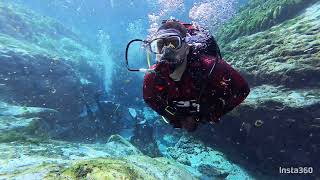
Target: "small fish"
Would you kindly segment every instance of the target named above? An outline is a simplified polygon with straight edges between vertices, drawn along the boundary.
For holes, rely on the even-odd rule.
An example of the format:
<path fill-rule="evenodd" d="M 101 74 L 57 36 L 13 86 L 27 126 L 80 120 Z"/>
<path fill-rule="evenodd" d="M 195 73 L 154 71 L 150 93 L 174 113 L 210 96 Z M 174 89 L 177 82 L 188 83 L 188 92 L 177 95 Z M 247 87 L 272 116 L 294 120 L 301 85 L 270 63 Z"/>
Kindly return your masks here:
<path fill-rule="evenodd" d="M 128 79 L 124 81 L 126 83 L 130 83 L 131 81 L 132 80 Z"/>

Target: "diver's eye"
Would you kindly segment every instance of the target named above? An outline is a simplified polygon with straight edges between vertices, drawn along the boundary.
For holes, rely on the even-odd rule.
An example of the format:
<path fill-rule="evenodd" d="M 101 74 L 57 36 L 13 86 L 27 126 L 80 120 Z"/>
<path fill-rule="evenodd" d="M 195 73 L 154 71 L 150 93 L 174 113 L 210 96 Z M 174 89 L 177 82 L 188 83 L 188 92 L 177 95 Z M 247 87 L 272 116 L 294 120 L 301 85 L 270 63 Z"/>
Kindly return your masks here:
<path fill-rule="evenodd" d="M 160 51 L 162 50 L 164 46 L 164 42 L 163 39 L 158 39 L 157 42 L 157 48 L 158 52 L 162 52 Z"/>
<path fill-rule="evenodd" d="M 180 44 L 181 42 L 179 38 L 180 37 L 173 36 L 171 37 L 166 38 L 166 46 L 170 47 L 171 48 L 175 48 L 173 49 L 179 48 L 181 44 Z"/>

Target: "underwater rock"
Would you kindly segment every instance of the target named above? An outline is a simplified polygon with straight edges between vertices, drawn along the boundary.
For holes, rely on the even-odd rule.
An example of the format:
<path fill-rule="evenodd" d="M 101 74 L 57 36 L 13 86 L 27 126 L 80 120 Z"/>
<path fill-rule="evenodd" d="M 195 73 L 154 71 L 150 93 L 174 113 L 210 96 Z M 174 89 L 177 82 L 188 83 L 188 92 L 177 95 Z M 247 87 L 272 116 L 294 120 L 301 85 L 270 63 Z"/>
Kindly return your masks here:
<path fill-rule="evenodd" d="M 5 84 L 5 89 L 2 89 L 0 96 L 4 101 L 11 103 L 18 103 L 30 106 L 53 109 L 60 112 L 63 116 L 65 122 L 72 121 L 80 114 L 82 106 L 81 103 L 81 85 L 77 75 L 71 66 L 60 60 L 49 59 L 50 57 L 39 55 L 35 57 L 30 54 L 24 54 L 24 55 L 14 52 L 10 52 L 7 57 L 0 56 L 0 83 Z M 7 54 L 0 49 L 0 54 Z"/>
<path fill-rule="evenodd" d="M 3 102 L 0 101 L 0 116 L 11 116 L 27 118 L 38 116 L 41 114 L 45 114 L 42 116 L 45 116 L 51 113 L 57 113 L 59 112 L 52 109 L 45 108 L 31 107 L 23 106 L 25 107 L 19 106 L 12 105 L 4 102 Z"/>
<path fill-rule="evenodd" d="M 136 110 L 132 108 L 128 108 L 128 110 L 132 118 L 135 119 L 137 116 L 137 111 Z"/>
<path fill-rule="evenodd" d="M 36 167 L 20 172 L 19 172 L 13 176 L 9 176 L 9 178 L 12 178 L 18 180 L 38 180 L 42 180 L 46 177 L 48 173 L 58 171 L 61 166 L 53 164 L 43 164 L 45 165 L 40 165 Z M 1 175 L 0 177 L 1 179 Z"/>
<path fill-rule="evenodd" d="M 316 88 L 320 85 L 317 77 L 320 76 L 319 64 L 320 50 L 319 35 L 320 37 L 320 21 L 319 17 L 320 13 L 320 3 L 317 3 L 305 9 L 305 11 L 296 17 L 262 32 L 254 34 L 250 36 L 244 36 L 221 46 L 221 50 L 223 53 L 226 60 L 242 73 L 249 82 L 251 86 L 256 86 L 266 84 L 272 84 L 276 86 L 281 85 L 291 88 L 299 88 L 303 89 L 312 88 Z M 306 1 L 300 1 L 304 3 Z"/>
<path fill-rule="evenodd" d="M 246 171 L 228 160 L 223 153 L 213 150 L 212 148 L 205 145 L 200 141 L 190 136 L 183 136 L 175 146 L 168 149 L 169 155 L 174 159 L 181 163 L 194 168 L 201 174 L 208 177 L 215 178 L 225 178 L 227 177 L 231 179 L 252 179 L 250 175 Z"/>
<path fill-rule="evenodd" d="M 278 166 L 285 166 L 289 164 L 309 165 L 318 166 L 320 165 L 316 158 L 319 152 L 319 140 L 320 134 L 318 130 L 311 125 L 320 126 L 320 121 L 315 118 L 320 116 L 320 91 L 316 89 L 302 89 L 290 90 L 281 86 L 264 85 L 253 87 L 250 94 L 243 104 L 236 108 L 224 117 L 219 125 L 206 127 L 208 128 L 196 133 L 199 138 L 207 143 L 222 147 L 229 156 L 237 160 L 242 159 L 252 163 L 252 166 L 246 165 L 254 170 L 262 171 L 267 174 L 277 175 L 278 171 L 273 167 Z M 208 136 L 207 132 L 210 132 L 211 128 L 216 136 Z M 258 121 L 264 122 L 257 125 Z"/>
<path fill-rule="evenodd" d="M 165 179 L 188 180 L 198 179 L 202 175 L 195 172 L 192 168 L 188 167 L 166 158 L 153 158 L 137 153 L 137 155 L 129 155 L 130 153 L 122 153 L 119 157 L 119 152 L 125 148 L 131 149 L 132 145 L 120 136 L 116 135 L 111 137 L 109 142 L 105 144 L 88 144 L 49 140 L 44 143 L 36 143 L 36 144 L 24 142 L 0 143 L 0 179 L 17 179 L 21 178 L 34 179 L 99 179 L 103 178 L 120 179 Z"/>
<path fill-rule="evenodd" d="M 161 140 L 161 144 L 162 144 L 166 146 L 173 146 L 179 141 L 181 134 L 175 133 L 171 134 L 164 134 Z"/>
<path fill-rule="evenodd" d="M 300 0 L 249 0 L 248 4 L 243 7 L 239 9 L 239 11 L 230 22 L 227 23 L 219 29 L 217 36 L 218 41 L 225 43 L 232 41 L 242 36 L 249 35 L 262 31 L 266 30 L 273 26 L 277 25 L 300 14 L 307 7 L 318 1 L 316 0 L 306 0 L 308 1 Z"/>
<path fill-rule="evenodd" d="M 103 69 L 100 61 L 96 61 L 98 54 L 88 47 L 79 35 L 73 32 L 56 21 L 50 18 L 39 15 L 26 8 L 9 3 L 0 2 L 0 97 L 2 101 L 13 104 L 19 104 L 22 106 L 28 106 L 51 109 L 58 112 L 53 113 L 59 115 L 59 117 L 54 115 L 47 118 L 45 126 L 49 125 L 53 136 L 67 138 L 72 136 L 76 136 L 75 124 L 80 120 L 79 115 L 87 103 L 95 102 L 94 95 L 98 89 L 103 89 Z"/>
<path fill-rule="evenodd" d="M 312 89 L 313 88 L 305 89 L 289 89 L 282 86 L 274 86 L 265 84 L 265 85 L 257 86 L 253 87 L 250 94 L 245 101 L 245 105 L 248 106 L 259 109 L 263 109 L 266 111 L 270 111 L 281 112 L 285 111 L 289 109 L 294 109 L 305 108 L 319 104 L 320 104 L 320 89 L 316 88 Z"/>
<path fill-rule="evenodd" d="M 143 153 L 134 146 L 128 141 L 119 135 L 112 135 L 109 139 L 107 143 L 111 150 L 113 155 L 119 157 L 123 157 L 129 155 L 143 155 Z"/>
<path fill-rule="evenodd" d="M 59 119 L 59 113 L 52 109 L 32 107 L 25 107 L 17 106 L 2 102 L 0 102 L 0 142 L 12 142 L 17 141 L 32 142 L 37 143 L 41 141 L 45 141 L 49 136 L 53 137 L 52 136 L 57 133 L 52 131 L 50 124 L 54 120 Z"/>
<path fill-rule="evenodd" d="M 188 168 L 188 167 L 178 163 L 177 162 L 163 157 L 151 158 L 147 156 L 130 156 L 126 158 L 126 160 L 134 164 L 143 169 L 143 170 L 157 179 L 164 179 L 185 180 L 191 180 L 198 179 L 199 174 L 195 173 L 192 169 Z"/>
<path fill-rule="evenodd" d="M 228 178 L 229 173 L 225 172 L 222 172 L 216 169 L 216 168 L 209 164 L 200 164 L 198 168 L 199 172 L 200 172 L 205 175 L 209 177 L 213 177 L 225 179 L 227 176 Z"/>
<path fill-rule="evenodd" d="M 14 141 L 5 142 L 2 141 L 2 135 L 0 138 L 0 179 L 15 179 L 21 177 L 29 177 L 29 179 L 43 179 L 44 175 L 49 171 L 57 172 L 56 167 L 63 168 L 78 160 L 86 160 L 99 157 L 106 158 L 106 157 L 119 158 L 127 157 L 131 154 L 138 155 L 142 155 L 142 153 L 135 149 L 136 153 L 132 153 L 133 146 L 121 137 L 116 135 L 111 137 L 109 143 L 99 143 L 93 144 L 75 143 L 64 141 L 60 141 L 48 139 L 42 139 L 38 137 L 38 139 L 27 139 L 28 137 L 23 139 L 19 138 Z M 42 171 L 47 168 L 48 171 Z"/>
<path fill-rule="evenodd" d="M 77 163 L 68 168 L 64 169 L 57 173 L 52 173 L 45 177 L 45 179 L 75 179 L 73 180 L 82 179 L 97 179 L 95 180 L 102 179 L 128 179 L 132 180 L 137 179 L 155 179 L 142 169 L 140 167 L 130 164 L 126 161 L 115 159 L 108 158 L 104 159 L 96 159 Z"/>
<path fill-rule="evenodd" d="M 132 180 L 141 179 L 167 179 L 186 180 L 190 180 L 197 179 L 185 169 L 180 165 L 174 162 L 164 158 L 160 159 L 155 159 L 145 156 L 129 156 L 125 159 L 109 158 L 102 158 L 79 162 L 76 163 L 70 167 L 61 170 L 57 172 L 51 173 L 46 176 L 45 179 L 89 179 L 128 179 Z"/>
<path fill-rule="evenodd" d="M 96 56 L 92 50 L 86 46 L 84 38 L 63 25 L 54 19 L 38 14 L 27 8 L 12 2 L 8 3 L 0 2 L 0 24 L 1 42 L 7 39 L 3 45 L 14 47 L 21 47 L 18 49 L 24 49 L 28 51 L 32 50 L 38 52 L 44 50 L 49 50 L 51 54 L 62 57 L 71 61 L 78 61 L 82 58 L 88 60 L 93 60 Z M 9 41 L 7 37 L 14 38 Z"/>
<path fill-rule="evenodd" d="M 250 162 L 246 166 L 253 170 L 276 176 L 280 174 L 274 167 L 293 165 L 320 167 L 319 161 L 316 160 L 319 154 L 319 143 L 320 133 L 317 128 L 320 124 L 317 119 L 320 115 L 320 85 L 319 81 L 320 73 L 319 59 L 320 55 L 320 45 L 319 41 L 320 31 L 320 3 L 316 2 L 305 8 L 294 17 L 288 18 L 284 21 L 263 31 L 247 36 L 240 37 L 221 46 L 225 59 L 243 74 L 250 84 L 251 92 L 244 102 L 224 117 L 219 125 L 213 126 L 207 126 L 206 130 L 196 132 L 201 140 L 223 147 L 225 153 L 237 161 Z M 206 131 L 214 130 L 216 136 L 208 136 Z M 258 119 L 264 123 L 259 126 L 255 125 Z M 299 3 L 309 4 L 304 1 L 295 1 Z M 319 176 L 319 171 L 312 173 Z"/>

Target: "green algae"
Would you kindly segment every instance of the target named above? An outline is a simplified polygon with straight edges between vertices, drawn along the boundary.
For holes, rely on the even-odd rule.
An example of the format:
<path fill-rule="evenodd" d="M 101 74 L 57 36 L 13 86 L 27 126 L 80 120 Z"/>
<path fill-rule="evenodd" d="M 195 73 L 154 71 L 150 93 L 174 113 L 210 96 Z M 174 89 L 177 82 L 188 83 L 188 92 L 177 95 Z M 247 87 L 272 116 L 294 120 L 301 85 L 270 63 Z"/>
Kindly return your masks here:
<path fill-rule="evenodd" d="M 264 83 L 279 85 L 283 85 L 289 88 L 296 87 L 303 88 L 307 86 L 315 87 L 318 86 L 318 80 L 315 78 L 318 73 L 320 45 L 319 40 L 320 35 L 319 30 L 319 13 L 318 9 L 320 5 L 319 2 L 305 9 L 304 12 L 293 18 L 270 28 L 264 31 L 247 36 L 242 36 L 221 46 L 221 50 L 224 54 L 224 58 L 242 73 L 250 80 L 252 85 L 260 85 Z"/>
<path fill-rule="evenodd" d="M 107 180 L 116 179 L 122 179 L 135 180 L 144 179 L 151 180 L 156 179 L 145 172 L 141 168 L 130 163 L 124 160 L 108 158 L 100 158 L 98 159 L 94 159 L 86 161 L 79 162 L 74 164 L 67 168 L 63 169 L 57 173 L 50 173 L 44 178 L 48 180 L 55 179 L 76 179 L 74 180 L 83 179 L 103 179 Z"/>
<path fill-rule="evenodd" d="M 306 1 L 302 0 L 252 0 L 244 7 L 240 8 L 238 13 L 231 21 L 227 23 L 218 30 L 217 35 L 217 40 L 222 43 L 226 43 L 236 39 L 241 36 L 248 35 L 258 32 L 266 30 L 271 27 L 292 18 L 297 15 L 303 10 L 312 4 L 319 0 L 310 0 Z"/>
<path fill-rule="evenodd" d="M 38 144 L 45 142 L 48 140 L 48 137 L 44 135 L 42 136 L 36 136 L 25 133 L 27 132 L 22 132 L 17 130 L 14 130 L 10 131 L 5 131 L 0 133 L 0 143 L 4 143 L 19 142 L 23 143 Z"/>
<path fill-rule="evenodd" d="M 49 138 L 48 134 L 40 130 L 41 123 L 39 119 L 35 118 L 26 126 L 24 127 L 19 127 L 9 130 L 7 130 L 1 131 L 0 136 L 0 143 L 6 143 L 17 142 L 24 143 L 37 144 L 41 143 L 46 142 L 50 139 Z"/>

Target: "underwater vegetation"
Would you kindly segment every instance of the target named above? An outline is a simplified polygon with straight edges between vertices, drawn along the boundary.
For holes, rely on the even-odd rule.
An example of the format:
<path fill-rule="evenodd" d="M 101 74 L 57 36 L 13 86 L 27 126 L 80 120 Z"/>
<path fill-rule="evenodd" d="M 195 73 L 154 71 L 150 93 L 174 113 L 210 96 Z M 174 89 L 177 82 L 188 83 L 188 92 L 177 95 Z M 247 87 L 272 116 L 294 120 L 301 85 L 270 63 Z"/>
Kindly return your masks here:
<path fill-rule="evenodd" d="M 58 141 L 51 141 L 41 144 L 20 144 L 16 143 L 6 144 L 0 144 L 0 149 L 5 151 L 4 156 L 1 156 L 1 163 L 7 165 L 0 168 L 2 178 L 16 178 L 27 179 L 31 178 L 42 179 L 120 179 L 185 179 L 222 178 L 228 177 L 238 179 L 252 179 L 242 168 L 228 161 L 221 152 L 215 151 L 212 149 L 206 149 L 205 145 L 191 137 L 184 136 L 178 145 L 173 148 L 170 156 L 152 158 L 143 154 L 125 139 L 118 135 L 114 135 L 104 144 L 83 144 Z M 184 163 L 180 163 L 183 159 L 192 161 L 191 166 Z M 16 161 L 19 157 L 16 152 L 21 156 L 25 157 L 25 161 Z M 200 159 L 206 159 L 203 163 Z M 174 151 L 180 152 L 175 155 Z M 184 141 L 189 143 L 183 145 Z M 192 160 L 192 156 L 195 156 L 194 160 Z"/>
<path fill-rule="evenodd" d="M 246 6 L 240 8 L 239 12 L 231 21 L 226 23 L 219 31 L 219 36 L 218 34 L 217 39 L 223 43 L 229 42 L 241 36 L 254 34 L 255 33 L 266 30 L 273 26 L 281 23 L 298 15 L 307 7 L 311 4 L 319 1 L 315 0 L 266 0 L 268 1 L 260 0 L 250 0 Z"/>

